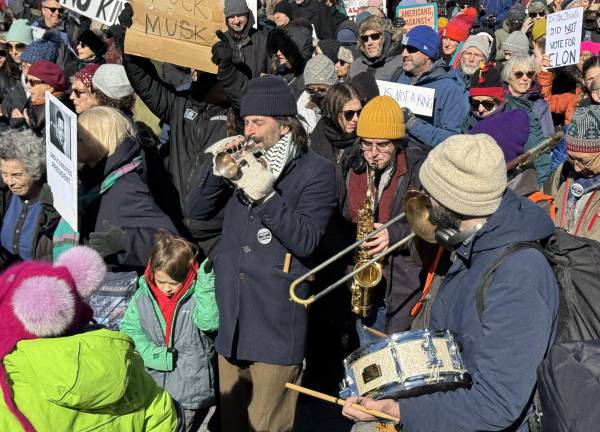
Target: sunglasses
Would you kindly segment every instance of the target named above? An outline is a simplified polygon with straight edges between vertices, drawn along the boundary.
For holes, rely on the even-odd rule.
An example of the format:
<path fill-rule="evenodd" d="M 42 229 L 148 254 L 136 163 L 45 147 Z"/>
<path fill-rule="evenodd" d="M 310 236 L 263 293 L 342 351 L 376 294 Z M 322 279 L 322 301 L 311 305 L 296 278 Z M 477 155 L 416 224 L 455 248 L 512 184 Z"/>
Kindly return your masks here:
<path fill-rule="evenodd" d="M 522 76 L 526 76 L 528 79 L 532 79 L 534 77 L 535 73 L 534 71 L 529 71 L 525 73 L 526 72 L 520 71 L 516 71 L 518 72 L 514 72 L 513 74 L 516 79 L 520 79 L 524 77 Z"/>
<path fill-rule="evenodd" d="M 5 50 L 0 50 L 0 57 L 6 57 L 7 53 Z"/>
<path fill-rule="evenodd" d="M 360 38 L 362 41 L 363 42 L 368 42 L 370 38 L 371 39 L 374 41 L 376 41 L 380 39 L 381 38 L 381 34 L 379 33 L 372 33 L 374 34 L 365 35 L 361 35 Z"/>
<path fill-rule="evenodd" d="M 327 92 L 327 89 L 306 88 L 305 88 L 306 91 L 309 95 L 324 94 Z"/>
<path fill-rule="evenodd" d="M 407 45 L 403 48 L 410 54 L 417 53 L 418 49 L 412 46 L 409 46 Z"/>
<path fill-rule="evenodd" d="M 338 60 L 337 62 L 339 65 L 343 67 L 344 66 L 348 63 L 347 62 L 342 60 Z"/>
<path fill-rule="evenodd" d="M 10 51 L 15 50 L 18 52 L 21 52 L 25 49 L 26 45 L 22 43 L 14 43 L 9 42 L 6 44 L 6 48 Z"/>
<path fill-rule="evenodd" d="M 48 10 L 53 14 L 56 13 L 62 14 L 63 12 L 63 8 L 51 7 L 43 7 Z"/>
<path fill-rule="evenodd" d="M 541 17 L 545 17 L 546 13 L 544 12 L 531 12 L 528 14 L 530 18 Z"/>
<path fill-rule="evenodd" d="M 72 92 L 75 96 L 76 98 L 80 98 L 82 96 L 87 94 L 91 94 L 90 92 L 86 91 L 82 91 L 77 89 L 73 89 Z"/>
<path fill-rule="evenodd" d="M 363 109 L 358 109 L 360 110 L 348 110 L 342 111 L 342 113 L 346 121 L 350 121 L 353 119 L 356 114 L 357 118 L 359 117 L 362 110 Z"/>
<path fill-rule="evenodd" d="M 33 87 L 44 83 L 42 80 L 39 80 L 27 79 L 26 82 L 29 86 Z"/>
<path fill-rule="evenodd" d="M 498 104 L 494 101 L 486 100 L 482 101 L 471 99 L 470 104 L 472 108 L 472 110 L 478 110 L 479 106 L 483 106 L 486 111 L 490 111 L 494 109 L 497 105 Z"/>

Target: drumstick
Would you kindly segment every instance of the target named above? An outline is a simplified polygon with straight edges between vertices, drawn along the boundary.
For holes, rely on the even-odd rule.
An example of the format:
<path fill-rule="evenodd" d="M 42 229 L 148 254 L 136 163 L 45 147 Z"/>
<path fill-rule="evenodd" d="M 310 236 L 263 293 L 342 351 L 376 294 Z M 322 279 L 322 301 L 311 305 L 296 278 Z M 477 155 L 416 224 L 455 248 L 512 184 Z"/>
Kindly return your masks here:
<path fill-rule="evenodd" d="M 369 332 L 378 337 L 382 337 L 383 338 L 387 337 L 388 335 L 378 330 L 372 328 L 365 325 L 363 325 L 363 329 Z"/>
<path fill-rule="evenodd" d="M 344 405 L 344 400 L 313 390 L 297 385 L 290 383 L 285 383 L 286 388 L 317 398 L 342 406 Z M 396 422 L 399 422 L 399 419 L 379 411 L 368 409 L 361 405 L 354 403 L 353 402 L 352 407 L 360 411 L 373 416 Z"/>

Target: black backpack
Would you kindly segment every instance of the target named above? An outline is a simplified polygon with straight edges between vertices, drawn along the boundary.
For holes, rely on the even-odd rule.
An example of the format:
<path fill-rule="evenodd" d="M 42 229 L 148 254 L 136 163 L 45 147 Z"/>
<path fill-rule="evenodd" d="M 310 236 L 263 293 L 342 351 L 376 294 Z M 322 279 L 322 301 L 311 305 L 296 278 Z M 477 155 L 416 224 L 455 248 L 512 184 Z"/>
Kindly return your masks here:
<path fill-rule="evenodd" d="M 546 357 L 538 368 L 537 391 L 534 398 L 534 414 L 530 419 L 531 431 L 558 432 L 573 432 L 597 430 L 600 420 L 600 411 L 597 400 L 600 390 L 600 243 L 594 240 L 575 236 L 557 229 L 556 233 L 542 243 L 534 242 L 513 243 L 505 247 L 500 253 L 496 261 L 486 272 L 476 294 L 477 309 L 480 320 L 485 306 L 485 293 L 497 268 L 511 255 L 521 250 L 534 248 L 540 251 L 548 260 L 557 279 L 560 297 L 558 318 L 554 342 Z"/>

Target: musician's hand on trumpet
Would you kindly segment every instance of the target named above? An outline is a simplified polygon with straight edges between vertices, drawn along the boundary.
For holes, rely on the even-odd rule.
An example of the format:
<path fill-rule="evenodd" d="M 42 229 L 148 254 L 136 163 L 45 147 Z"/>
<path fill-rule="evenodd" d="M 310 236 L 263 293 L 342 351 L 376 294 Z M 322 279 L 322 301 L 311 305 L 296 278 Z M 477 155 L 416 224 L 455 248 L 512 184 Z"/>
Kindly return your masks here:
<path fill-rule="evenodd" d="M 351 406 L 355 403 L 369 409 L 379 411 L 397 418 L 400 419 L 400 410 L 398 402 L 392 399 L 387 399 L 375 400 L 364 397 L 348 397 L 345 401 L 342 413 L 344 416 L 354 421 L 378 421 L 379 419 L 356 409 Z"/>
<path fill-rule="evenodd" d="M 386 228 L 374 236 L 369 240 L 365 242 L 363 246 L 367 251 L 369 257 L 372 257 L 385 250 L 389 245 L 389 233 L 387 228 Z M 373 226 L 375 230 L 383 225 L 380 223 L 374 223 Z"/>
<path fill-rule="evenodd" d="M 273 187 L 274 177 L 269 167 L 264 167 L 262 163 L 253 155 L 244 150 L 242 157 L 245 163 L 240 166 L 240 174 L 239 178 L 231 180 L 237 187 L 244 191 L 247 196 L 254 201 L 261 201 L 273 194 Z"/>

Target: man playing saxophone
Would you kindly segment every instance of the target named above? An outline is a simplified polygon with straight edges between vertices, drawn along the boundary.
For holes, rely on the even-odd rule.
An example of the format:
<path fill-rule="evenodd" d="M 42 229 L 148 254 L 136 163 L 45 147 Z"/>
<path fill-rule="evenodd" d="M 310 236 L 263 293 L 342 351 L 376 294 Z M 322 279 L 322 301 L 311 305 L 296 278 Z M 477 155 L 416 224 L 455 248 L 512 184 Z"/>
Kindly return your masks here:
<path fill-rule="evenodd" d="M 360 140 L 356 146 L 344 154 L 338 174 L 338 198 L 341 212 L 348 223 L 345 228 L 346 235 L 361 238 L 374 228 L 378 228 L 392 217 L 403 211 L 403 197 L 407 190 L 420 188 L 418 171 L 427 154 L 427 148 L 406 139 L 402 110 L 395 100 L 387 96 L 377 96 L 363 108 L 358 120 L 357 133 Z M 410 310 L 418 298 L 420 285 L 420 268 L 411 261 L 408 248 L 398 250 L 386 257 L 383 263 L 383 279 L 376 287 L 359 289 L 356 279 L 353 283 L 353 309 L 360 302 L 359 293 L 363 300 L 362 311 L 371 302 L 368 314 L 359 313 L 356 326 L 361 345 L 370 342 L 373 336 L 362 329 L 363 324 L 376 329 L 392 333 L 408 330 L 411 322 Z M 363 248 L 357 251 L 355 261 L 374 256 L 411 232 L 408 222 L 402 221 L 392 225 L 364 243 Z"/>

